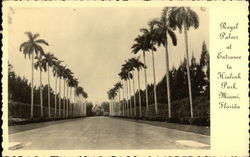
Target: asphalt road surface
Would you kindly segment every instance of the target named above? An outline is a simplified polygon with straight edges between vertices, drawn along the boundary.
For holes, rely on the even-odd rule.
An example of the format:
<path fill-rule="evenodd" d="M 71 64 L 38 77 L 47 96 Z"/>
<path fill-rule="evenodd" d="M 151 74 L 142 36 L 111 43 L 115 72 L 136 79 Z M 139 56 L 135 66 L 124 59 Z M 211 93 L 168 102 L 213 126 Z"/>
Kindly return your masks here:
<path fill-rule="evenodd" d="M 127 119 L 122 119 L 107 117 L 91 117 L 87 118 L 83 118 L 65 121 L 65 122 L 57 124 L 55 120 L 55 124 L 11 134 L 9 136 L 9 141 L 10 145 L 15 145 L 19 144 L 19 147 L 14 149 L 29 150 L 60 150 L 65 149 L 69 150 L 97 149 L 209 149 L 210 141 L 210 137 L 208 136 L 161 127 L 125 120 Z"/>

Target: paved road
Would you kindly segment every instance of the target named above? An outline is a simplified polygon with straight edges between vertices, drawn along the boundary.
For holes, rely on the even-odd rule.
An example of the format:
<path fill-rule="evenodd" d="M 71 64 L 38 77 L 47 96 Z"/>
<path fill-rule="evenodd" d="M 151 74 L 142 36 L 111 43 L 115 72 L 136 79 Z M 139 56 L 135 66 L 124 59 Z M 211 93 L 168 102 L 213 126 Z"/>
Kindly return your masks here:
<path fill-rule="evenodd" d="M 9 135 L 9 143 L 21 143 L 23 147 L 19 149 L 31 150 L 46 150 L 79 149 L 188 149 L 209 149 L 210 141 L 210 137 L 208 136 L 170 129 L 126 120 L 127 119 L 119 119 L 107 117 L 92 117 L 88 118 L 83 118 L 74 120 L 70 120 L 57 124 L 20 132 Z"/>

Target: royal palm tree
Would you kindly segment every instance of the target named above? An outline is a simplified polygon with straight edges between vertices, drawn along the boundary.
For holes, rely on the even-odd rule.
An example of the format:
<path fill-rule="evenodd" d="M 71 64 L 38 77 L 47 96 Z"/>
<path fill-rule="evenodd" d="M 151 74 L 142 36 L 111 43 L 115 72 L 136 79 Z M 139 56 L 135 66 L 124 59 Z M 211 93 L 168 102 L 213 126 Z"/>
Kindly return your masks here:
<path fill-rule="evenodd" d="M 130 62 L 137 71 L 138 73 L 138 87 L 139 101 L 139 116 L 141 117 L 142 114 L 141 109 L 141 98 L 140 89 L 141 91 L 140 86 L 140 72 L 141 68 L 146 68 L 146 67 L 140 60 L 139 61 L 140 57 L 139 55 L 136 59 L 135 57 L 133 58 L 132 58 L 129 60 Z"/>
<path fill-rule="evenodd" d="M 135 68 L 132 62 L 131 61 L 132 57 L 131 59 L 129 59 L 127 63 L 131 72 L 132 72 L 133 87 L 133 93 L 134 97 L 133 95 L 134 101 L 134 115 L 136 118 L 136 104 L 135 89 L 135 85 L 134 76 L 134 72 Z"/>
<path fill-rule="evenodd" d="M 144 28 L 140 29 L 141 32 L 143 32 L 143 36 L 144 35 L 146 39 L 145 39 L 146 41 L 145 42 L 150 46 L 148 47 L 151 51 L 152 57 L 152 65 L 153 73 L 154 89 L 154 96 L 155 108 L 156 116 L 158 113 L 157 96 L 156 89 L 156 81 L 155 70 L 154 57 L 154 53 L 156 50 L 156 48 L 154 46 L 156 42 L 157 41 L 153 38 L 155 38 L 155 33 L 156 35 L 153 25 L 149 24 L 150 29 Z"/>
<path fill-rule="evenodd" d="M 112 102 L 112 98 L 111 89 L 109 89 L 107 93 L 108 97 L 109 101 L 110 99 L 109 106 L 109 115 L 112 116 L 112 108 L 111 110 Z"/>
<path fill-rule="evenodd" d="M 34 52 L 37 56 L 39 55 L 43 55 L 44 53 L 42 46 L 39 44 L 49 45 L 45 40 L 41 39 L 37 39 L 39 36 L 39 34 L 33 34 L 30 32 L 25 32 L 25 35 L 26 33 L 29 39 L 25 42 L 20 45 L 20 49 L 19 50 L 24 53 L 25 59 L 27 54 L 28 55 L 30 59 L 30 55 L 31 57 L 31 90 L 31 112 L 30 117 L 33 118 L 33 114 L 34 96 L 33 90 L 34 86 L 34 81 L 33 77 L 34 69 Z"/>
<path fill-rule="evenodd" d="M 73 81 L 74 77 L 73 78 L 73 74 L 71 71 L 68 73 L 67 84 L 67 118 L 69 116 L 70 104 L 69 89 L 70 87 L 71 89 L 71 85 L 70 82 Z"/>
<path fill-rule="evenodd" d="M 76 92 L 75 90 L 77 98 L 77 102 L 79 102 L 79 98 L 81 95 L 81 91 L 82 87 L 78 86 L 77 85 Z M 80 104 L 77 103 L 76 107 L 76 111 L 77 111 L 76 115 L 79 116 L 81 115 L 79 107 Z"/>
<path fill-rule="evenodd" d="M 119 104 L 119 108 L 120 110 L 121 102 L 120 90 L 122 87 L 122 86 L 121 82 L 117 82 L 114 86 L 115 89 L 118 90 Z"/>
<path fill-rule="evenodd" d="M 86 104 L 87 106 L 86 101 L 86 100 L 88 97 L 88 96 L 87 92 L 83 89 L 81 94 L 84 99 L 84 103 L 85 101 L 84 106 L 84 113 L 85 111 L 84 115 L 87 116 L 87 111 L 86 113 L 87 109 Z"/>
<path fill-rule="evenodd" d="M 62 112 L 62 116 L 65 117 L 66 115 L 66 97 L 65 92 L 66 86 L 65 88 L 66 84 L 66 81 L 68 76 L 67 72 L 66 68 L 67 70 L 67 66 L 62 66 L 62 72 L 63 86 L 63 97 L 62 101 L 63 99 L 63 104 L 61 105 L 63 105 L 62 109 L 63 107 Z"/>
<path fill-rule="evenodd" d="M 129 105 L 128 96 L 128 92 L 127 88 L 128 90 L 127 81 L 127 75 L 123 68 L 122 68 L 120 73 L 118 74 L 121 80 L 124 80 L 123 84 L 124 90 L 124 113 L 126 117 L 128 114 L 128 110 L 127 110 Z M 126 84 L 126 88 L 125 86 Z"/>
<path fill-rule="evenodd" d="M 70 79 L 68 83 L 68 85 L 70 89 L 70 104 L 71 108 L 70 113 L 71 111 L 70 116 L 74 115 L 73 114 L 73 112 L 72 108 L 73 110 L 72 96 L 72 89 L 75 85 L 75 78 L 73 77 L 71 78 Z"/>
<path fill-rule="evenodd" d="M 78 96 L 82 96 L 85 100 L 88 96 L 84 89 L 80 86 L 78 87 L 77 88 L 76 92 Z M 86 103 L 84 104 L 85 106 L 84 105 L 85 116 L 86 114 Z M 81 116 L 83 113 L 80 113 Z M 84 106 L 80 106 L 81 108 Z M 81 111 L 82 111 L 82 110 L 81 109 Z"/>
<path fill-rule="evenodd" d="M 125 89 L 126 91 L 125 85 L 126 79 L 127 77 L 125 72 L 123 71 L 122 71 L 118 74 L 122 82 L 123 96 L 124 99 L 123 104 L 123 116 L 127 115 L 126 114 L 126 111 L 125 113 L 127 104 L 126 97 L 126 93 Z"/>
<path fill-rule="evenodd" d="M 50 91 L 51 93 L 50 84 L 50 67 L 52 67 L 56 64 L 57 60 L 57 59 L 53 54 L 49 53 L 45 54 L 44 53 L 43 63 L 44 61 L 47 66 L 48 82 L 48 117 L 50 118 L 51 115 L 49 114 L 51 114 L 50 109 Z"/>
<path fill-rule="evenodd" d="M 59 111 L 58 109 L 59 113 L 59 117 L 61 117 L 61 112 L 62 114 L 61 107 L 62 96 L 61 91 L 61 80 L 63 79 L 65 67 L 61 65 L 58 65 L 58 71 L 57 75 L 58 73 L 59 85 Z"/>
<path fill-rule="evenodd" d="M 129 102 L 129 116 L 132 116 L 132 107 L 131 92 L 131 85 L 130 81 L 133 77 L 131 73 L 131 72 L 133 69 L 133 68 L 129 63 L 128 61 L 125 61 L 125 64 L 122 65 L 122 71 L 124 71 L 126 75 L 126 80 L 129 80 L 127 81 L 128 83 L 128 90 L 129 100 L 128 98 Z"/>
<path fill-rule="evenodd" d="M 54 113 L 55 111 L 54 115 L 55 113 L 55 117 L 57 117 L 57 98 L 58 94 L 57 89 L 57 80 L 61 78 L 59 78 L 60 74 L 60 68 L 62 61 L 57 60 L 54 64 L 53 69 L 53 74 L 55 78 L 55 108 Z"/>
<path fill-rule="evenodd" d="M 170 37 L 174 46 L 178 45 L 177 44 L 177 39 L 175 33 L 174 33 L 169 25 L 169 18 L 168 13 L 170 9 L 171 8 L 165 7 L 162 12 L 160 19 L 155 19 L 149 22 L 149 24 L 151 27 L 155 27 L 153 35 L 153 41 L 158 43 L 158 46 L 162 45 L 165 47 L 166 67 L 166 78 L 167 92 L 168 110 L 168 116 L 170 119 L 171 115 L 171 97 L 170 88 L 169 69 L 169 63 L 168 44 L 168 36 Z"/>
<path fill-rule="evenodd" d="M 68 99 L 66 93 L 67 92 L 66 89 L 66 83 L 68 83 L 69 78 L 71 78 L 73 74 L 71 70 L 66 66 L 64 66 L 63 78 L 64 80 L 64 99 L 63 103 L 64 107 L 63 108 L 63 113 L 65 114 L 62 114 L 66 117 L 68 113 Z"/>
<path fill-rule="evenodd" d="M 43 94 L 42 87 L 43 89 L 42 80 L 42 71 L 46 71 L 46 64 L 42 59 L 42 55 L 38 56 L 40 57 L 35 57 L 36 60 L 37 58 L 37 60 L 34 65 L 34 67 L 37 71 L 38 68 L 40 72 L 40 101 L 41 113 L 41 117 L 43 117 Z"/>
<path fill-rule="evenodd" d="M 109 106 L 110 110 L 110 115 L 113 116 L 114 114 L 114 99 L 117 94 L 116 90 L 117 89 L 113 88 L 111 89 L 107 92 L 109 100 L 110 100 L 110 108 Z"/>
<path fill-rule="evenodd" d="M 183 29 L 184 30 L 185 44 L 187 64 L 186 65 L 187 68 L 188 84 L 189 93 L 190 105 L 191 118 L 193 118 L 193 111 L 192 96 L 191 83 L 189 65 L 189 61 L 188 42 L 188 31 L 192 26 L 195 30 L 196 29 L 199 27 L 199 18 L 197 14 L 193 10 L 188 7 L 174 7 L 171 11 L 169 17 L 169 23 L 171 27 L 175 30 L 177 27 L 181 33 Z"/>
<path fill-rule="evenodd" d="M 74 80 L 74 87 L 73 85 L 74 90 L 73 99 L 73 107 L 72 107 L 73 109 L 72 114 L 73 112 L 73 116 L 75 116 L 75 110 L 74 110 L 77 104 L 75 98 L 77 96 L 77 92 L 78 84 L 79 84 L 78 79 L 74 78 L 73 82 Z"/>
<path fill-rule="evenodd" d="M 146 66 L 145 53 L 145 52 L 150 50 L 151 48 L 151 46 L 149 42 L 147 37 L 144 35 L 140 35 L 134 39 L 135 43 L 136 44 L 133 44 L 131 48 L 132 48 L 132 53 L 136 54 L 140 51 L 144 52 L 143 53 L 143 61 L 145 66 Z M 148 116 L 148 96 L 147 81 L 147 77 L 146 68 L 144 68 L 145 85 L 146 99 L 146 116 Z"/>

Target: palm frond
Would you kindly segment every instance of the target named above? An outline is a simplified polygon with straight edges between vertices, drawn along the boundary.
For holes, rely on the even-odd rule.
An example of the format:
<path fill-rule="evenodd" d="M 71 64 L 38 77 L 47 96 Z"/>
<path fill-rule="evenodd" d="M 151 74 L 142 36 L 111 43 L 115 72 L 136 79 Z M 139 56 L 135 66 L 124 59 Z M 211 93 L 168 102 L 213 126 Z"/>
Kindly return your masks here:
<path fill-rule="evenodd" d="M 23 43 L 22 43 L 19 48 L 19 51 L 21 51 L 25 48 L 24 47 L 28 46 L 26 45 L 30 43 L 28 41 Z"/>
<path fill-rule="evenodd" d="M 39 45 L 34 45 L 35 52 L 37 56 L 40 55 L 40 56 L 44 56 L 45 54 L 43 48 Z"/>
<path fill-rule="evenodd" d="M 156 18 L 152 20 L 147 24 L 154 26 L 158 26 L 159 27 L 162 23 L 161 24 L 160 19 Z"/>
<path fill-rule="evenodd" d="M 175 34 L 172 30 L 168 29 L 168 33 L 171 38 L 173 45 L 176 46 L 177 44 L 177 38 Z"/>
<path fill-rule="evenodd" d="M 34 40 L 40 36 L 37 32 L 36 34 L 33 35 L 33 40 Z"/>
<path fill-rule="evenodd" d="M 144 28 L 141 28 L 140 31 L 141 32 L 145 34 L 149 34 L 150 33 L 148 29 Z"/>
<path fill-rule="evenodd" d="M 36 39 L 35 43 L 41 43 L 46 45 L 49 46 L 49 45 L 45 40 L 41 39 L 37 40 Z"/>
<path fill-rule="evenodd" d="M 25 32 L 25 33 L 28 37 L 30 41 L 33 41 L 33 34 L 30 32 Z"/>

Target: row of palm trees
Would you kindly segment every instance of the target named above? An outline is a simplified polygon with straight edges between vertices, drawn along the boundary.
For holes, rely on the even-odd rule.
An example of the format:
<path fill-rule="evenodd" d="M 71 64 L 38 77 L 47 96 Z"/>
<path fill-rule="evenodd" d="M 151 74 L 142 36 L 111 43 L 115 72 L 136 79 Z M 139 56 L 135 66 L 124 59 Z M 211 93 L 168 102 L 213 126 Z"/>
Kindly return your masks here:
<path fill-rule="evenodd" d="M 156 116 L 158 113 L 158 108 L 156 90 L 156 82 L 154 56 L 154 52 L 156 52 L 156 46 L 161 47 L 162 45 L 165 49 L 166 73 L 166 78 L 167 88 L 166 90 L 168 106 L 168 117 L 171 118 L 171 103 L 170 90 L 169 67 L 169 53 L 168 49 L 169 45 L 169 37 L 174 47 L 177 46 L 177 39 L 176 35 L 174 31 L 178 29 L 181 34 L 184 30 L 185 44 L 186 57 L 187 65 L 186 63 L 187 72 L 190 107 L 190 115 L 193 119 L 193 111 L 192 98 L 191 83 L 189 65 L 188 38 L 188 30 L 192 27 L 196 30 L 199 26 L 199 17 L 193 10 L 188 7 L 165 7 L 162 11 L 161 17 L 151 20 L 148 24 L 148 28 L 144 28 L 140 29 L 141 34 L 137 36 L 134 40 L 135 43 L 132 46 L 132 53 L 136 54 L 142 51 L 143 59 L 143 64 L 140 60 L 140 57 L 134 57 L 125 61 L 125 64 L 123 64 L 119 76 L 121 80 L 123 86 L 118 89 L 122 88 L 123 92 L 123 99 L 126 100 L 121 102 L 119 98 L 119 104 L 123 103 L 122 104 L 122 110 L 123 116 L 136 116 L 136 105 L 134 81 L 134 70 L 137 70 L 138 74 L 138 81 L 139 103 L 139 114 L 140 118 L 142 114 L 141 107 L 140 84 L 139 72 L 142 68 L 144 70 L 146 101 L 146 117 L 148 114 L 148 99 L 146 59 L 146 52 L 151 52 L 152 58 L 153 77 L 154 83 L 154 103 Z M 111 101 L 116 97 L 117 88 L 115 87 L 108 92 L 108 96 Z M 131 87 L 130 80 L 133 80 L 133 84 L 134 106 L 135 111 L 133 115 L 132 110 L 131 112 L 132 106 Z"/>
<path fill-rule="evenodd" d="M 54 110 L 54 117 L 63 117 L 76 116 L 80 116 L 80 113 L 76 115 L 73 115 L 74 103 L 70 104 L 70 98 L 75 104 L 75 97 L 80 98 L 77 96 L 81 96 L 85 98 L 89 97 L 82 87 L 79 86 L 79 82 L 77 78 L 75 78 L 74 73 L 66 66 L 61 64 L 64 62 L 60 60 L 51 53 L 45 53 L 42 47 L 42 45 L 50 46 L 45 40 L 41 39 L 37 39 L 39 36 L 39 34 L 33 34 L 30 32 L 26 32 L 29 40 L 25 42 L 20 45 L 20 50 L 24 55 L 26 59 L 27 54 L 30 60 L 31 55 L 31 109 L 30 118 L 33 118 L 34 92 L 33 94 L 34 82 L 34 68 L 40 72 L 40 97 L 41 117 L 43 117 L 43 95 L 42 72 L 47 72 L 48 76 L 48 117 L 51 118 L 51 108 L 50 104 L 51 100 L 50 95 L 51 90 L 50 83 L 50 72 L 51 70 L 55 79 L 55 95 L 54 99 L 55 103 Z M 61 90 L 61 81 L 63 81 L 64 86 L 63 91 L 63 96 Z M 74 95 L 73 93 L 74 98 L 72 100 L 72 90 L 74 90 Z M 57 86 L 57 85 L 59 85 L 59 91 Z M 80 107 L 74 106 L 78 109 Z M 69 109 L 71 112 L 69 114 Z M 63 108 L 62 110 L 61 112 L 61 108 Z M 71 104 L 71 111 L 70 109 Z M 57 110 L 58 107 L 58 112 Z"/>

